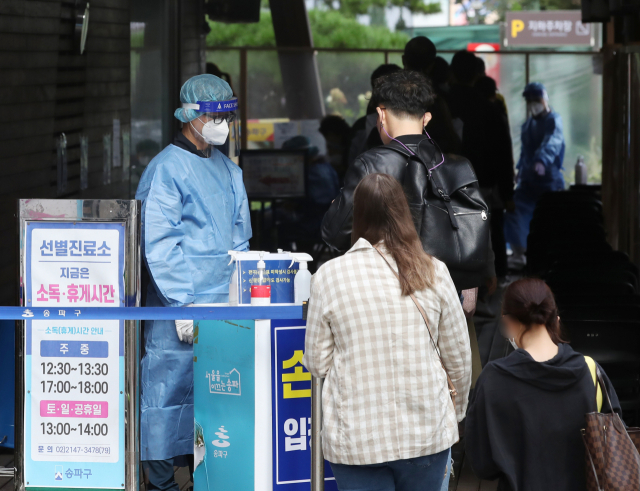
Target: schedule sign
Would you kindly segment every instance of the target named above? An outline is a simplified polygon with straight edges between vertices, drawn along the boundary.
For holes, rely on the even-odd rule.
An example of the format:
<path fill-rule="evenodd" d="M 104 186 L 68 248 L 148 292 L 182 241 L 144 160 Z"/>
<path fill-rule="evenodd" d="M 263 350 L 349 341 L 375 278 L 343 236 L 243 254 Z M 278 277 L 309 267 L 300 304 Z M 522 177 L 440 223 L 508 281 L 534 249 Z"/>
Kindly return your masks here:
<path fill-rule="evenodd" d="M 125 483 L 124 426 L 124 321 L 116 320 L 85 321 L 77 319 L 85 307 L 118 307 L 124 305 L 124 223 L 54 222 L 27 222 L 26 231 L 26 273 L 24 294 L 27 314 L 29 306 L 46 308 L 44 320 L 26 320 L 25 395 L 25 484 L 29 487 L 97 488 L 122 489 Z"/>

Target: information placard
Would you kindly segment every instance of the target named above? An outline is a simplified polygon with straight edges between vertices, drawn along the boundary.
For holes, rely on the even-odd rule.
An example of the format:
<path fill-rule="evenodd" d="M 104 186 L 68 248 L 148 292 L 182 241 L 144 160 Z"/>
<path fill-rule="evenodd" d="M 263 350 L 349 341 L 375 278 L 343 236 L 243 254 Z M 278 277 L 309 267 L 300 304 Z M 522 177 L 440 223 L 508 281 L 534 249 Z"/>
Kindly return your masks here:
<path fill-rule="evenodd" d="M 45 320 L 26 320 L 26 329 L 24 443 L 25 447 L 25 483 L 27 487 L 93 488 L 122 489 L 125 483 L 124 418 L 124 320 L 78 320 L 84 307 L 124 307 L 124 222 L 95 223 L 85 222 L 28 222 L 26 226 L 26 273 L 24 294 L 27 307 L 46 307 Z"/>

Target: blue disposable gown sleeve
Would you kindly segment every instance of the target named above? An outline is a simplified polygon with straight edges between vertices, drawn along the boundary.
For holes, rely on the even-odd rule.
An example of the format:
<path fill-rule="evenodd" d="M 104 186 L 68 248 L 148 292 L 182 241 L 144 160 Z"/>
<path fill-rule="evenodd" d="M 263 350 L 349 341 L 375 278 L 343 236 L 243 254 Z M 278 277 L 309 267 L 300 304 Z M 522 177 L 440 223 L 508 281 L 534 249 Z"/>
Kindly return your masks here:
<path fill-rule="evenodd" d="M 144 231 L 145 257 L 153 282 L 156 287 L 160 297 L 166 306 L 181 306 L 193 303 L 194 299 L 194 286 L 191 273 L 181 247 L 185 228 L 182 218 L 183 207 L 182 200 L 182 195 L 174 179 L 164 166 L 159 166 L 153 178 L 148 196 L 144 203 L 145 221 Z"/>
<path fill-rule="evenodd" d="M 252 236 L 252 232 L 250 214 L 249 203 L 243 181 L 241 172 L 236 172 L 233 178 L 233 184 L 236 203 L 236 220 L 233 229 L 233 250 L 240 251 L 245 251 L 249 250 L 249 240 Z"/>
<path fill-rule="evenodd" d="M 549 170 L 562 151 L 564 140 L 562 125 L 562 121 L 559 115 L 555 114 L 554 116 L 546 119 L 544 130 L 545 134 L 542 142 L 535 152 L 533 162 L 542 162 L 548 170 Z"/>

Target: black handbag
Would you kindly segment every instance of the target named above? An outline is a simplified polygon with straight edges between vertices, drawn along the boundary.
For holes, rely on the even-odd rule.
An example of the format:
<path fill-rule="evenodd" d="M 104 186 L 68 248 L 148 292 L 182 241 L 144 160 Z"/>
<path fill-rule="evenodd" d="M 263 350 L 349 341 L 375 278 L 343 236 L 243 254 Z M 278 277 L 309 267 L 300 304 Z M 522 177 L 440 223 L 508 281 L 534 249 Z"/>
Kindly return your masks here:
<path fill-rule="evenodd" d="M 436 147 L 432 140 L 425 139 L 418 145 L 416 154 L 409 153 L 408 149 L 394 142 L 386 146 L 407 157 L 407 167 L 405 189 L 414 186 L 416 175 L 426 175 L 428 182 L 424 190 L 421 203 L 409 202 L 415 226 L 425 251 L 445 263 L 458 290 L 470 289 L 483 285 L 492 274 L 494 257 L 491 244 L 490 215 L 489 209 L 481 194 L 477 178 L 473 169 L 468 160 L 458 156 L 446 157 L 439 151 L 434 152 L 420 151 L 420 147 L 430 142 Z M 426 162 L 420 157 L 432 153 L 431 162 Z"/>

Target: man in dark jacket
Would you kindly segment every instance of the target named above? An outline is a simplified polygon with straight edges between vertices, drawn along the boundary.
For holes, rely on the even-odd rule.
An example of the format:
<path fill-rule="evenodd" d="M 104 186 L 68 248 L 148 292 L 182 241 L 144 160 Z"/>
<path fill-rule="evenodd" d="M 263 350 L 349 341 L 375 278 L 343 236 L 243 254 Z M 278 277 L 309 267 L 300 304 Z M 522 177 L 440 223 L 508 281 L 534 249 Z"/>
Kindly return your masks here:
<path fill-rule="evenodd" d="M 343 188 L 323 219 L 322 236 L 326 243 L 336 249 L 343 251 L 349 249 L 351 245 L 353 194 L 360 180 L 370 173 L 382 173 L 392 175 L 402 184 L 414 217 L 414 222 L 426 252 L 439 256 L 427 246 L 427 239 L 440 232 L 434 224 L 424 223 L 425 197 L 430 186 L 429 173 L 437 169 L 438 178 L 446 184 L 458 189 L 466 186 L 470 199 L 482 202 L 473 168 L 466 159 L 445 156 L 428 136 L 422 133 L 431 119 L 430 109 L 434 101 L 433 89 L 427 79 L 418 72 L 400 71 L 380 78 L 374 88 L 372 98 L 378 116 L 377 129 L 385 146 L 370 149 L 359 157 L 348 170 Z M 494 276 L 492 253 L 476 261 L 478 266 L 474 273 L 459 271 L 443 258 L 439 257 L 448 266 L 456 286 L 461 290 L 482 285 Z M 485 250 L 490 250 L 490 238 L 488 232 L 486 237 L 474 236 L 468 237 L 468 242 L 487 240 Z M 446 226 L 451 227 L 447 217 Z"/>
<path fill-rule="evenodd" d="M 514 176 L 514 166 L 510 133 L 508 124 L 499 109 L 487 101 L 474 86 L 479 76 L 477 58 L 472 52 L 460 51 L 453 56 L 451 68 L 455 79 L 447 98 L 452 117 L 462 122 L 462 148 L 461 155 L 469 159 L 474 168 L 484 197 L 491 209 L 492 242 L 496 258 L 496 272 L 499 278 L 507 275 L 506 245 L 504 235 L 504 209 L 513 210 Z"/>

